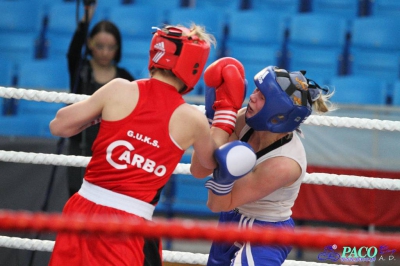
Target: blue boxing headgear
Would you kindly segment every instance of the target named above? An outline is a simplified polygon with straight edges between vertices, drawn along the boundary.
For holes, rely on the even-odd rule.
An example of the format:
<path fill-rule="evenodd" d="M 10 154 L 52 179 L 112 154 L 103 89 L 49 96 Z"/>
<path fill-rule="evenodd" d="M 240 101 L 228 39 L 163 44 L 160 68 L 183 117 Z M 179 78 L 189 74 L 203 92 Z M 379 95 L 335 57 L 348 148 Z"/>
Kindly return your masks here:
<path fill-rule="evenodd" d="M 246 123 L 255 130 L 260 131 L 270 131 L 276 133 L 282 133 L 294 131 L 311 113 L 311 109 L 312 101 L 310 93 L 308 89 L 308 81 L 302 72 L 298 71 L 289 73 L 285 70 L 272 66 L 268 66 L 255 75 L 254 80 L 256 86 L 265 97 L 265 103 L 261 110 L 251 118 L 246 118 Z"/>

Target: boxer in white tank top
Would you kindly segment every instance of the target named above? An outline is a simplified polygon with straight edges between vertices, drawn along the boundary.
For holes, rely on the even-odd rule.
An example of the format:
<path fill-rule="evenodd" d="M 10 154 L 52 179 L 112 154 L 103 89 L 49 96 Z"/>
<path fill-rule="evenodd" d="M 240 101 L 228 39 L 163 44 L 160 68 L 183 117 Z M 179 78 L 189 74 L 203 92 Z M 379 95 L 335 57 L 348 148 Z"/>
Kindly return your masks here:
<path fill-rule="evenodd" d="M 305 77 L 305 72 L 291 72 L 272 66 L 268 66 L 255 75 L 254 80 L 256 88 L 250 96 L 248 106 L 239 111 L 237 118 L 234 132 L 226 141 L 240 140 L 248 143 L 255 150 L 257 157 L 257 162 L 252 171 L 234 182 L 232 189 L 229 193 L 221 195 L 209 187 L 207 206 L 214 212 L 220 212 L 219 223 L 234 222 L 238 223 L 240 227 L 250 228 L 255 225 L 260 226 L 273 226 L 293 229 L 294 223 L 291 217 L 291 211 L 299 192 L 302 181 L 306 173 L 307 162 L 304 148 L 298 135 L 301 134 L 299 127 L 311 113 L 313 108 L 317 113 L 324 113 L 333 109 L 328 100 L 332 94 L 326 94 L 327 90 Z M 291 250 L 291 246 L 266 245 L 262 246 L 238 242 L 230 244 L 213 243 L 211 249 L 207 265 L 282 265 Z M 191 167 L 191 173 L 196 177 L 201 177 L 211 172 L 205 171 L 197 161 L 194 152 Z M 221 145 L 226 144 L 219 139 L 215 141 Z"/>

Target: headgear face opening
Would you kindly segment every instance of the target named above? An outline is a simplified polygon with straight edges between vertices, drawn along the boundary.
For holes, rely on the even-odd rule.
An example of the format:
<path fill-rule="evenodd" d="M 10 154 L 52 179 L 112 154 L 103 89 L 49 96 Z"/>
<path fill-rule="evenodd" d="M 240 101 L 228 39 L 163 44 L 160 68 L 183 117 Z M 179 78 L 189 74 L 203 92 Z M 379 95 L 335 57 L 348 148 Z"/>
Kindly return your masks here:
<path fill-rule="evenodd" d="M 270 131 L 276 133 L 281 133 L 290 132 L 296 129 L 311 113 L 311 99 L 308 88 L 308 81 L 301 72 L 293 72 L 289 73 L 285 70 L 272 66 L 268 66 L 255 75 L 254 80 L 256 86 L 265 97 L 265 101 L 264 105 L 259 112 L 252 117 L 246 119 L 246 123 L 255 130 L 262 131 Z"/>
<path fill-rule="evenodd" d="M 178 78 L 182 80 L 186 87 L 179 93 L 184 94 L 190 92 L 199 80 L 204 69 L 210 50 L 210 45 L 205 41 L 200 39 L 196 36 L 187 36 L 190 32 L 190 30 L 184 27 L 168 27 L 166 32 L 160 29 L 157 29 L 153 36 L 150 47 L 150 58 L 148 66 L 148 69 L 157 68 L 171 70 Z"/>

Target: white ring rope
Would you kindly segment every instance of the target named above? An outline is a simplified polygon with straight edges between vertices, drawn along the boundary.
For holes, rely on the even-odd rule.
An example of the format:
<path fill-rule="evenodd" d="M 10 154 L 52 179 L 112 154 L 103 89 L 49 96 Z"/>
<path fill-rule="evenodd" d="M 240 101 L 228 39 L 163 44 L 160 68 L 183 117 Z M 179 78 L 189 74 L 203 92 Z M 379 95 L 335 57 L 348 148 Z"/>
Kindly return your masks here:
<path fill-rule="evenodd" d="M 35 240 L 31 239 L 14 237 L 0 236 L 0 247 L 37 251 L 41 251 L 52 252 L 54 247 L 55 241 L 45 240 Z M 163 250 L 162 252 L 163 260 L 164 262 L 179 263 L 206 265 L 208 257 L 208 254 L 195 253 L 187 252 L 182 252 Z M 281 265 L 286 266 L 302 266 L 313 265 L 324 266 L 339 265 L 337 264 L 329 264 L 312 262 L 296 261 L 291 260 L 287 260 Z"/>
<path fill-rule="evenodd" d="M 302 183 L 322 185 L 330 185 L 346 187 L 387 190 L 400 190 L 400 180 L 380 178 L 374 178 L 357 176 L 316 173 L 309 174 L 307 173 Z M 0 161 L 19 163 L 25 163 L 81 167 L 86 167 L 91 157 L 20 152 L 6 151 L 0 150 Z M 303 123 L 308 125 L 326 126 L 394 131 L 400 131 L 400 122 L 386 120 L 325 116 L 318 116 L 312 115 Z M 84 95 L 62 92 L 48 91 L 6 87 L 0 87 L 0 97 L 50 102 L 71 104 L 85 99 L 90 96 Z M 55 241 L 45 240 L 41 240 L 12 237 L 0 236 L 0 247 L 52 252 Z M 163 250 L 163 261 L 180 263 L 206 265 L 208 254 L 181 252 Z M 324 265 L 340 265 L 338 264 L 330 264 L 287 260 L 283 264 L 283 266 Z M 190 164 L 185 164 L 179 163 L 173 174 L 186 174 L 190 175 Z M 204 113 L 206 108 L 202 105 L 193 105 Z"/>
<path fill-rule="evenodd" d="M 71 104 L 77 102 L 81 101 L 89 97 L 88 95 L 76 94 L 64 92 L 49 91 L 29 89 L 18 89 L 10 87 L 0 87 L 0 96 L 4 98 L 8 98 L 23 99 L 37 101 L 51 102 Z"/>
<path fill-rule="evenodd" d="M 341 175 L 321 173 L 313 173 L 311 174 L 307 174 L 302 182 L 308 184 L 325 185 L 347 187 L 363 188 L 368 189 L 393 190 L 400 190 L 400 179 L 392 179 L 372 177 L 367 177 L 348 175 Z M 82 167 L 86 167 L 90 160 L 90 157 L 82 156 L 61 155 L 37 153 L 8 151 L 0 150 L 0 161 L 19 163 L 26 163 L 63 166 Z M 190 164 L 179 163 L 175 169 L 173 174 L 183 174 L 190 175 Z"/>
<path fill-rule="evenodd" d="M 0 247 L 4 247 L 8 248 L 19 249 L 27 250 L 38 251 L 52 252 L 55 244 L 55 241 L 45 240 L 41 240 L 24 238 L 14 237 L 0 236 Z"/>
<path fill-rule="evenodd" d="M 380 120 L 376 119 L 356 118 L 312 115 L 303 123 L 308 125 L 327 126 L 340 127 L 364 129 L 371 129 L 393 131 L 400 131 L 400 122 L 398 121 Z M 48 91 L 28 89 L 20 89 L 9 87 L 0 87 L 0 97 L 7 98 L 25 99 L 28 100 L 63 103 L 71 104 L 85 99 L 89 97 L 88 95 L 84 95 L 62 92 Z M 193 105 L 204 113 L 205 109 L 204 105 Z"/>

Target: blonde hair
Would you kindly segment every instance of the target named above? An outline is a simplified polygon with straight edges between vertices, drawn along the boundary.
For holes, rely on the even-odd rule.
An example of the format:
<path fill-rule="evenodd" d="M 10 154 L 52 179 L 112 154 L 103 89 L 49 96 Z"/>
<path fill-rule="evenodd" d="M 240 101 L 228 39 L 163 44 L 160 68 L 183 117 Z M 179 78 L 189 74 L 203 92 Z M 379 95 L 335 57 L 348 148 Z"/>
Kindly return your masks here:
<path fill-rule="evenodd" d="M 196 35 L 200 40 L 204 40 L 205 41 L 211 46 L 211 44 L 215 48 L 217 44 L 216 38 L 211 34 L 206 32 L 205 27 L 203 26 L 197 25 L 194 23 L 192 23 L 189 29 L 190 30 L 190 34 L 186 34 L 183 36 L 191 36 Z M 169 77 L 173 77 L 177 78 L 174 73 L 170 70 L 163 69 L 159 68 L 154 68 L 150 70 L 150 77 L 151 77 L 156 73 L 154 72 L 159 72 L 164 76 Z M 180 24 L 176 24 L 178 25 L 165 25 L 161 30 L 167 32 L 169 27 L 181 27 L 188 28 Z"/>
<path fill-rule="evenodd" d="M 318 114 L 323 114 L 332 111 L 337 110 L 337 106 L 332 103 L 329 99 L 334 95 L 334 91 L 330 92 L 328 89 L 326 94 L 324 94 L 321 92 L 319 97 L 314 101 L 312 105 L 313 107 L 313 111 L 314 111 Z"/>
<path fill-rule="evenodd" d="M 206 32 L 206 30 L 204 26 L 198 25 L 194 23 L 192 23 L 188 29 L 189 29 L 190 33 L 188 34 L 183 33 L 183 36 L 187 36 L 189 37 L 194 35 L 198 37 L 199 39 L 204 41 L 208 43 L 210 46 L 213 45 L 215 49 L 217 43 L 216 39 L 213 34 Z M 183 28 L 188 28 L 180 24 L 176 24 L 178 25 L 165 25 L 161 30 L 165 32 L 168 32 L 168 28 L 174 27 Z"/>
<path fill-rule="evenodd" d="M 190 29 L 190 34 L 187 36 L 191 36 L 195 35 L 201 40 L 203 40 L 207 42 L 210 46 L 214 46 L 214 48 L 216 47 L 217 43 L 216 38 L 211 34 L 206 32 L 206 30 L 204 26 L 197 25 L 194 23 L 192 23 L 189 29 Z"/>

